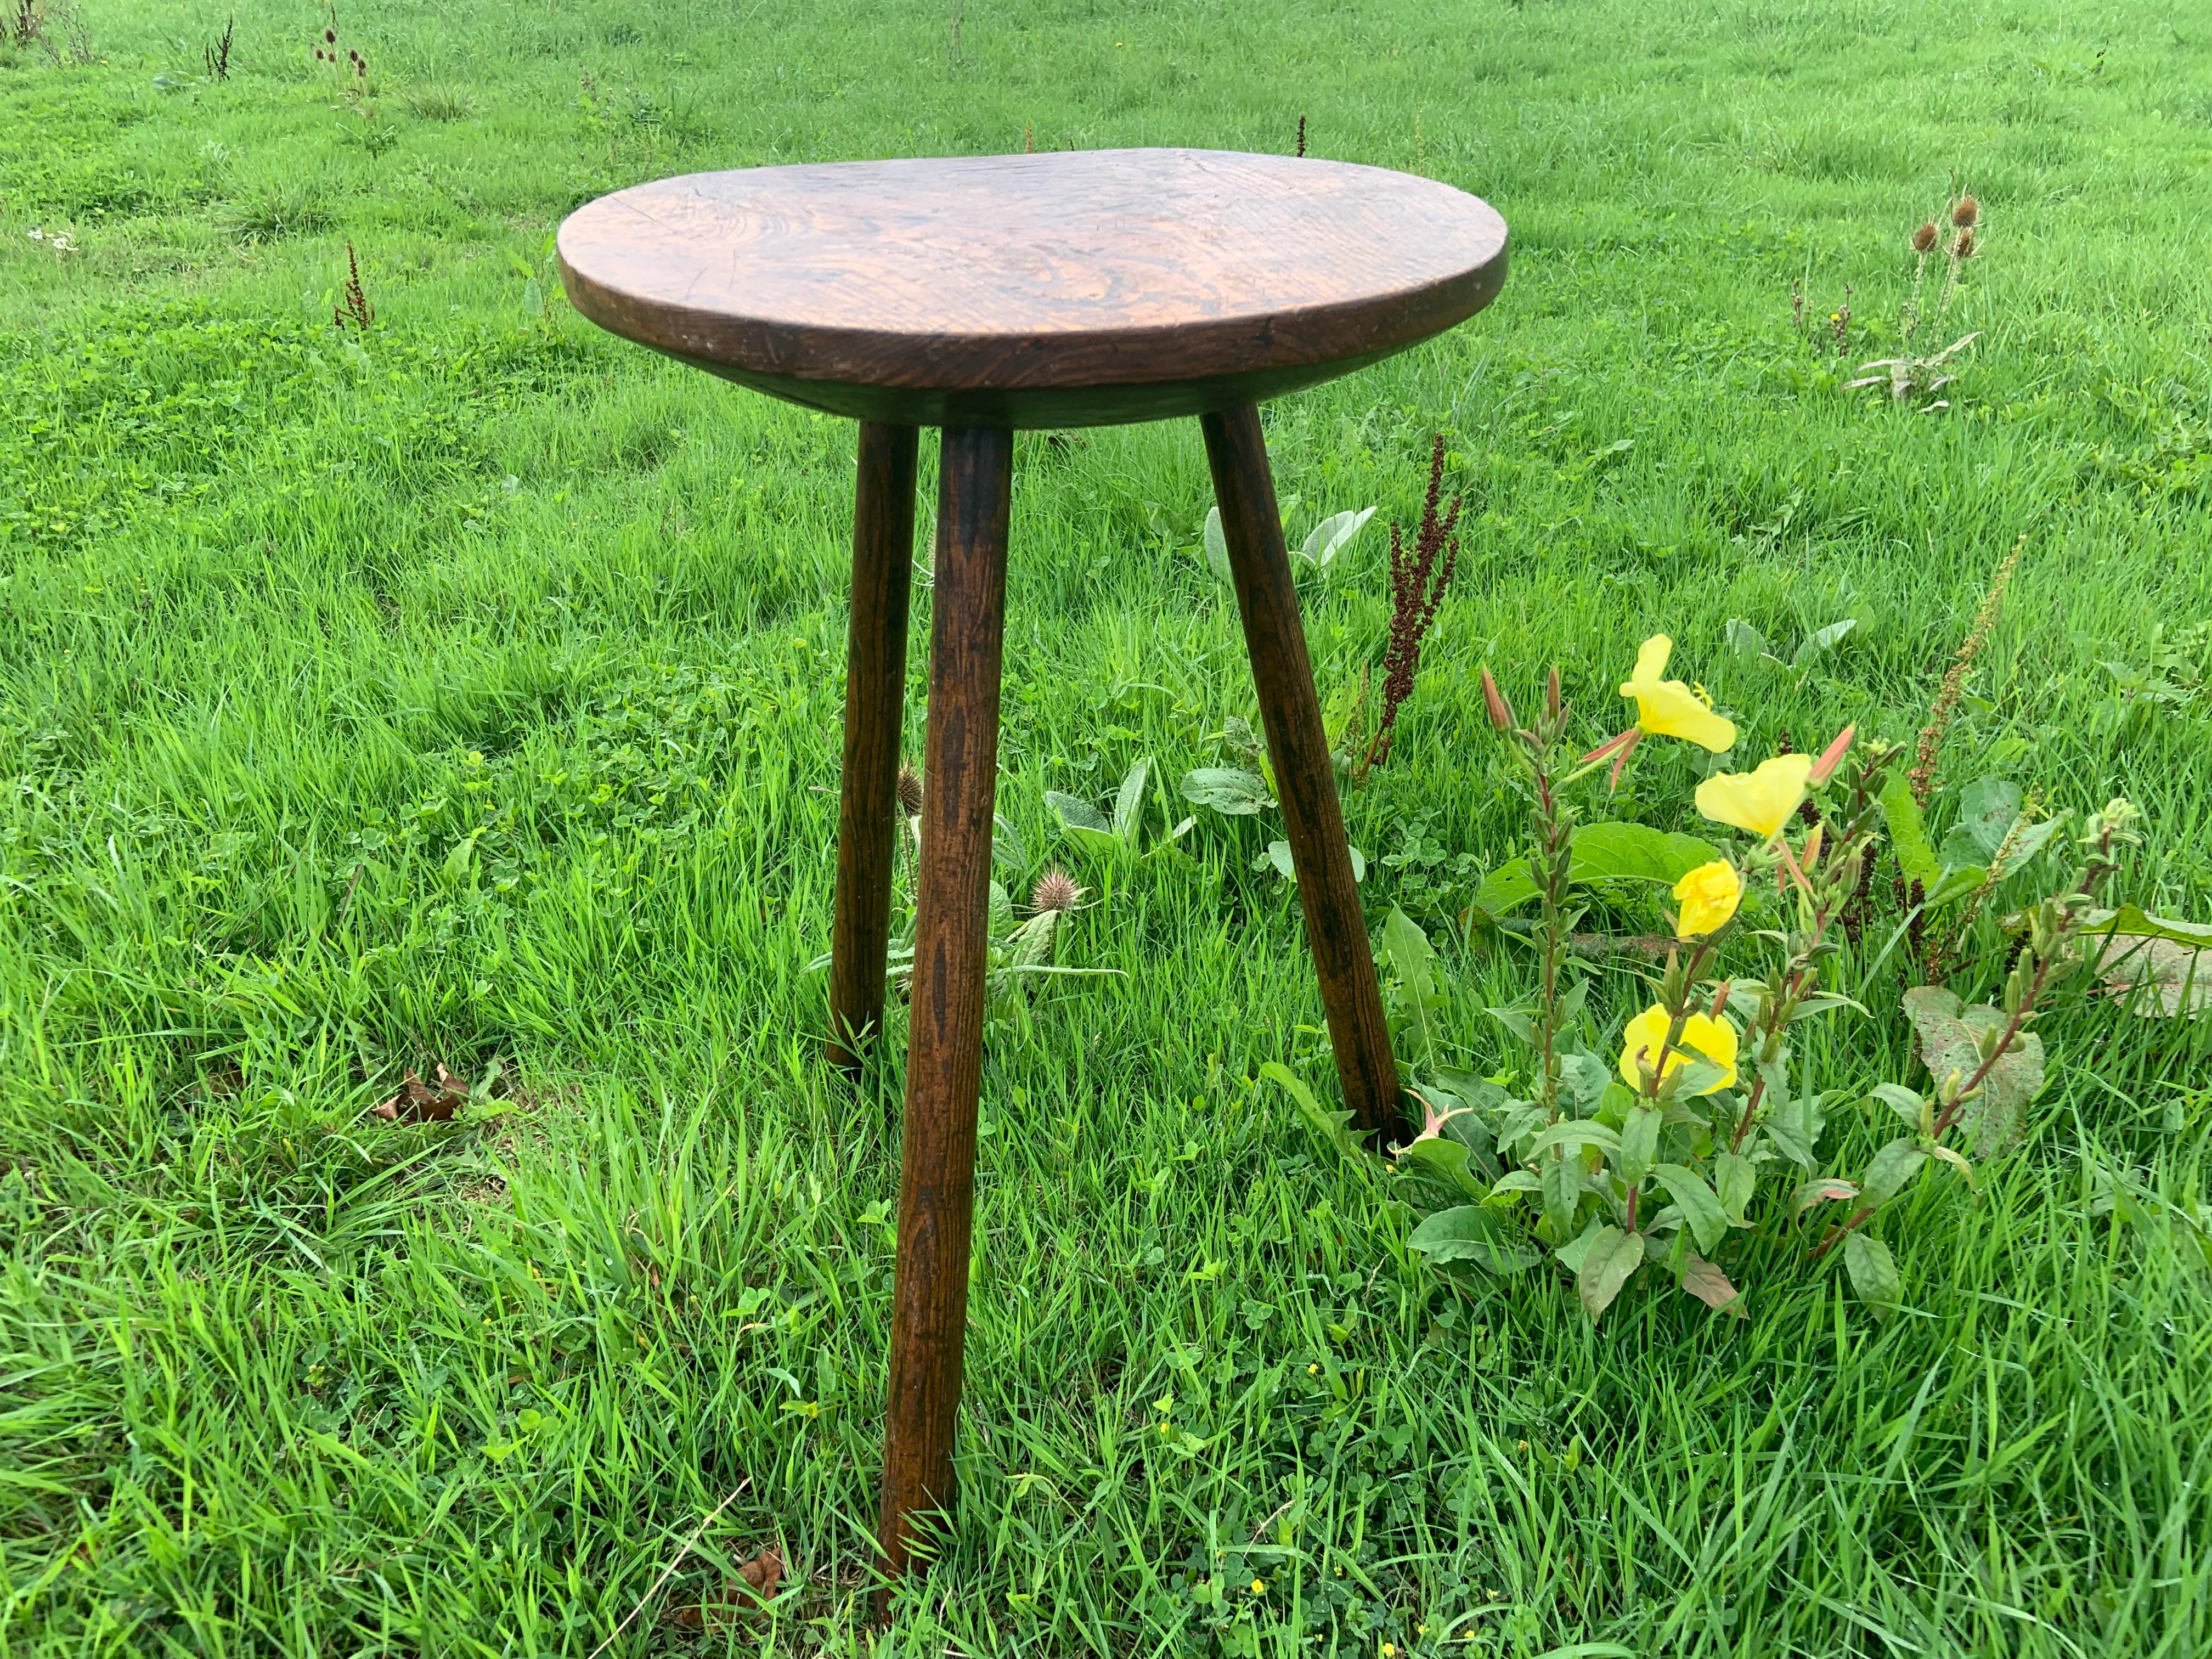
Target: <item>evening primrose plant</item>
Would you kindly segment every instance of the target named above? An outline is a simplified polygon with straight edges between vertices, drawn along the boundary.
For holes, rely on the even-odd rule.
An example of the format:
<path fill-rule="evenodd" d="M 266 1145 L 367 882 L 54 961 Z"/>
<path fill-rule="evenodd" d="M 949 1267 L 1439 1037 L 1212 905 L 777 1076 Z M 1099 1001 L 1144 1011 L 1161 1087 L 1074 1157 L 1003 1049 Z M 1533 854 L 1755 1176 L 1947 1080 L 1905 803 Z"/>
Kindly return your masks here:
<path fill-rule="evenodd" d="M 1589 1316 L 1600 1319 L 1639 1271 L 1656 1271 L 1714 1310 L 1742 1315 L 1742 1293 L 1723 1265 L 1731 1233 L 1789 1224 L 1831 1200 L 1849 1206 L 1811 1255 L 1837 1247 L 1860 1295 L 1885 1311 L 1898 1297 L 1896 1266 L 1865 1224 L 1932 1158 L 1972 1171 L 1944 1134 L 1959 1119 L 1896 1084 L 1880 1085 L 1875 1098 L 1915 1103 L 1917 1134 L 1884 1152 L 1857 1181 L 1823 1172 L 1819 1147 L 1827 1109 L 1844 1093 L 1807 1076 L 1793 1034 L 1803 1022 L 1858 1005 L 1826 987 L 1844 907 L 1859 890 L 1882 822 L 1881 792 L 1897 751 L 1857 742 L 1848 726 L 1821 754 L 1779 753 L 1746 773 L 1714 773 L 1695 792 L 1699 817 L 1734 836 L 1717 844 L 1670 838 L 1705 854 L 1671 881 L 1670 945 L 1650 997 L 1603 1054 L 1583 1046 L 1584 992 L 1570 946 L 1583 916 L 1571 907 L 1579 837 L 1622 828 L 1581 822 L 1570 793 L 1602 768 L 1613 788 L 1645 738 L 1673 738 L 1719 755 L 1735 747 L 1737 730 L 1697 688 L 1666 676 L 1673 643 L 1664 635 L 1647 640 L 1620 693 L 1636 708 L 1630 727 L 1578 757 L 1565 744 L 1571 715 L 1554 670 L 1536 717 L 1523 722 L 1487 670 L 1481 678 L 1488 719 L 1510 743 L 1532 819 L 1527 873 L 1541 910 L 1529 936 L 1538 977 L 1531 1006 L 1491 1012 L 1531 1054 L 1519 1091 L 1437 1065 L 1413 1005 L 1435 1000 L 1411 926 L 1395 915 L 1382 932 L 1394 1017 L 1425 1113 L 1422 1133 L 1397 1154 L 1398 1169 L 1464 1200 L 1422 1220 L 1410 1241 L 1437 1263 L 1510 1274 L 1551 1257 L 1571 1273 Z M 1779 894 L 1778 926 L 1747 925 L 1745 894 L 1767 887 Z M 1999 1053 L 2021 1038 L 2025 1019 L 1988 1039 Z"/>

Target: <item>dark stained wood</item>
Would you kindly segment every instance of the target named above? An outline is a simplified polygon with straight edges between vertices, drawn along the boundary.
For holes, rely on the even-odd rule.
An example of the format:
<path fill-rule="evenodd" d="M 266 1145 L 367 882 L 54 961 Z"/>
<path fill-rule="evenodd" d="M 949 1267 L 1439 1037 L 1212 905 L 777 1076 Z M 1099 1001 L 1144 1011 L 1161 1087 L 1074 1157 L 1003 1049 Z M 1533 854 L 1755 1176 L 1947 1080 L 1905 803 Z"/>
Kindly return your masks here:
<path fill-rule="evenodd" d="M 1304 635 L 1258 412 L 1249 405 L 1203 416 L 1202 425 L 1234 584 L 1340 1079 L 1356 1126 L 1384 1139 L 1403 1137 L 1399 1079 L 1352 866 L 1332 761 Z"/>
<path fill-rule="evenodd" d="M 807 165 L 690 175 L 620 191 L 582 207 L 561 227 L 556 243 L 568 295 L 580 311 L 611 331 L 769 392 L 842 415 L 917 425 L 1073 426 L 1188 415 L 1254 401 L 1347 371 L 1453 326 L 1493 298 L 1506 272 L 1506 226 L 1485 203 L 1442 183 L 1377 168 L 1308 159 L 1194 150 L 1134 150 Z"/>
<path fill-rule="evenodd" d="M 994 804 L 1012 438 L 1004 429 L 949 429 L 943 437 L 934 574 L 920 895 L 913 986 L 880 1527 L 887 1571 L 902 1573 L 913 1546 L 917 1512 L 950 1508 L 954 1493 L 951 1452 L 962 1380 L 985 995 L 988 894 Z"/>
<path fill-rule="evenodd" d="M 919 434 L 913 427 L 863 422 L 860 430 L 836 903 L 830 981 L 830 1032 L 826 1049 L 832 1062 L 849 1070 L 859 1064 L 864 1041 L 882 1035 L 896 828 Z"/>

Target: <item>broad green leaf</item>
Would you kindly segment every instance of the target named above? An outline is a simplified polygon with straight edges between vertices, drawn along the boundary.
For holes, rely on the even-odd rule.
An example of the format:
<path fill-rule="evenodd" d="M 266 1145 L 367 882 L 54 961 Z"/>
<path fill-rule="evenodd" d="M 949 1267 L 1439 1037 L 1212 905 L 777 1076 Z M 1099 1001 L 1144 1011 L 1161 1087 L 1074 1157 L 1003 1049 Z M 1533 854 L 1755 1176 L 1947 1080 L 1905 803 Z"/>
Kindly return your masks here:
<path fill-rule="evenodd" d="M 1717 1266 L 1692 1253 L 1685 1256 L 1678 1281 L 1681 1289 L 1718 1312 L 1726 1312 L 1740 1319 L 1747 1317 L 1741 1294 Z"/>
<path fill-rule="evenodd" d="M 1408 1243 L 1436 1264 L 1464 1261 L 1500 1276 L 1521 1273 L 1541 1260 L 1540 1253 L 1530 1247 L 1504 1212 L 1480 1205 L 1467 1205 L 1443 1211 L 1426 1218 L 1408 1237 Z"/>
<path fill-rule="evenodd" d="M 1186 799 L 1230 816 L 1252 816 L 1273 803 L 1264 781 L 1257 773 L 1241 768 L 1200 768 L 1185 773 L 1178 787 Z"/>
<path fill-rule="evenodd" d="M 2018 872 L 2039 854 L 2068 822 L 2063 813 L 2021 828 L 2013 836 L 2004 860 L 2007 872 Z"/>
<path fill-rule="evenodd" d="M 1575 1050 L 1559 1055 L 1563 1095 L 1579 1112 L 1592 1115 L 1607 1090 L 1616 1081 L 1613 1071 L 1600 1056 Z"/>
<path fill-rule="evenodd" d="M 1056 814 L 1064 828 L 1088 830 L 1110 836 L 1112 826 L 1104 813 L 1091 803 L 1058 791 L 1047 790 L 1042 798 L 1045 805 Z"/>
<path fill-rule="evenodd" d="M 1399 1151 L 1397 1161 L 1401 1165 L 1452 1188 L 1467 1199 L 1479 1201 L 1489 1196 L 1490 1189 L 1472 1169 L 1470 1149 L 1463 1143 L 1436 1135 L 1420 1138 Z"/>
<path fill-rule="evenodd" d="M 1131 768 L 1123 779 L 1116 795 L 1110 826 L 1113 835 L 1125 845 L 1133 845 L 1141 824 L 1144 791 L 1151 767 L 1150 757 L 1140 757 Z"/>
<path fill-rule="evenodd" d="M 1923 1129 L 1926 1103 L 1919 1093 L 1899 1085 L 1884 1083 L 1875 1085 L 1870 1091 L 1872 1097 L 1888 1106 L 1911 1128 L 1917 1132 Z"/>
<path fill-rule="evenodd" d="M 1987 870 L 1979 865 L 1966 865 L 1943 868 L 1933 884 L 1923 888 L 1923 900 L 1924 907 L 1930 910 L 1955 902 L 1977 892 L 1986 884 Z"/>
<path fill-rule="evenodd" d="M 2030 1032 L 2016 1036 L 2009 1050 L 1990 1065 L 1980 1089 L 1961 1115 L 1960 1124 L 1972 1138 L 1976 1155 L 1985 1160 L 2012 1146 L 2026 1131 L 2026 1109 L 2041 1091 L 2046 1077 L 2041 1038 Z M 1963 1083 L 1972 1079 L 1983 1065 L 1978 1042 L 1982 1033 L 2003 1028 L 2008 1022 L 2004 1013 L 1986 1003 L 1964 1008 L 1958 995 L 1941 988 L 1923 986 L 1906 991 L 1901 1001 L 1918 1035 L 1923 1064 L 1938 1085 L 1955 1070 Z"/>
<path fill-rule="evenodd" d="M 1656 1157 L 1662 1113 L 1649 1107 L 1638 1105 L 1628 1111 L 1620 1133 L 1619 1148 L 1613 1159 L 1615 1174 L 1632 1186 L 1639 1183 L 1650 1173 Z"/>
<path fill-rule="evenodd" d="M 1755 1194 L 1757 1170 L 1752 1160 L 1737 1152 L 1723 1151 L 1716 1154 L 1717 1196 L 1731 1225 L 1747 1226 L 1747 1206 Z"/>
<path fill-rule="evenodd" d="M 1908 777 L 1903 770 L 1893 769 L 1887 775 L 1880 798 L 1880 805 L 1893 848 L 1897 855 L 1901 872 L 1908 882 L 1919 882 L 1924 890 L 1931 887 L 1942 872 L 1925 827 L 1923 815 L 1913 794 Z"/>
<path fill-rule="evenodd" d="M 1991 775 L 1966 785 L 1961 794 L 1961 824 L 1984 856 L 1993 854 L 2001 848 L 2023 805 L 2024 794 L 2018 784 Z"/>
<path fill-rule="evenodd" d="M 1595 1237 L 1582 1261 L 1577 1275 L 1577 1293 L 1593 1321 L 1600 1319 L 1645 1258 L 1644 1241 L 1639 1236 L 1625 1233 L 1618 1227 L 1606 1226 Z"/>
<path fill-rule="evenodd" d="M 1860 1181 L 1862 1202 L 1869 1208 L 1880 1207 L 1896 1197 L 1927 1163 L 1929 1157 L 1912 1137 L 1900 1137 L 1881 1146 L 1873 1157 Z"/>
<path fill-rule="evenodd" d="M 1223 585 L 1227 586 L 1233 582 L 1218 505 L 1209 509 L 1203 530 L 1204 550 L 1208 568 Z"/>
<path fill-rule="evenodd" d="M 1109 830 L 1103 830 L 1080 824 L 1065 825 L 1065 832 L 1073 844 L 1089 852 L 1109 854 L 1121 850 L 1124 843 Z"/>
<path fill-rule="evenodd" d="M 2151 915 L 2135 904 L 2130 902 L 2115 910 L 2094 909 L 2085 913 L 2082 924 L 2085 935 L 2108 935 L 2122 938 L 2145 937 L 2163 939 L 2202 948 L 2212 948 L 2212 926 Z"/>
<path fill-rule="evenodd" d="M 1711 1251 L 1725 1236 L 1730 1221 L 1715 1194 L 1701 1176 L 1684 1165 L 1661 1163 L 1652 1172 L 1683 1211 L 1684 1218 L 1701 1251 Z"/>
<path fill-rule="evenodd" d="M 1742 661 L 1754 663 L 1764 656 L 1777 660 L 1767 641 L 1757 628 L 1744 619 L 1729 617 L 1725 624 L 1725 641 L 1732 653 Z"/>
<path fill-rule="evenodd" d="M 1844 1267 L 1856 1291 L 1879 1317 L 1885 1317 L 1896 1308 L 1901 1287 L 1901 1276 L 1887 1246 L 1860 1231 L 1847 1235 L 1844 1247 Z"/>
<path fill-rule="evenodd" d="M 1820 656 L 1832 651 L 1856 626 L 1856 618 L 1842 619 L 1820 629 L 1803 641 L 1794 654 L 1791 665 L 1802 672 Z"/>
<path fill-rule="evenodd" d="M 1441 999 L 1436 982 L 1434 951 L 1425 933 L 1395 905 L 1381 930 L 1382 953 L 1395 980 L 1392 1000 L 1407 1061 L 1417 1067 L 1426 1062 L 1437 1046 L 1437 1016 Z"/>
<path fill-rule="evenodd" d="M 1372 506 L 1362 510 L 1340 512 L 1325 518 L 1316 524 L 1298 551 L 1298 557 L 1325 569 L 1378 509 Z"/>
<path fill-rule="evenodd" d="M 1545 1218 L 1551 1222 L 1555 1237 L 1565 1237 L 1571 1230 L 1583 1187 L 1578 1159 L 1555 1155 L 1544 1159 L 1539 1169 Z"/>
<path fill-rule="evenodd" d="M 1344 1157 L 1356 1163 L 1364 1162 L 1372 1157 L 1358 1135 L 1347 1127 L 1352 1114 L 1347 1109 L 1331 1112 L 1324 1109 L 1302 1079 L 1279 1061 L 1267 1061 L 1260 1069 L 1261 1079 L 1277 1083 L 1289 1093 L 1300 1116 L 1317 1136 Z"/>
<path fill-rule="evenodd" d="M 1533 1138 L 1524 1156 L 1530 1159 L 1554 1146 L 1596 1146 L 1609 1152 L 1618 1151 L 1620 1145 L 1620 1138 L 1613 1129 L 1590 1120 L 1571 1120 L 1550 1126 Z"/>
<path fill-rule="evenodd" d="M 1662 832 L 1641 824 L 1606 821 L 1584 826 L 1576 831 L 1570 857 L 1570 880 L 1579 884 L 1609 880 L 1632 880 L 1671 885 L 1686 872 L 1721 856 L 1713 844 L 1688 835 Z M 1476 906 L 1492 916 L 1503 915 L 1537 897 L 1538 889 L 1526 859 L 1512 860 L 1486 875 L 1475 896 Z"/>
<path fill-rule="evenodd" d="M 1268 862 L 1284 880 L 1295 884 L 1297 877 L 1294 858 L 1289 842 L 1285 840 L 1271 840 L 1266 850 L 1266 856 Z"/>

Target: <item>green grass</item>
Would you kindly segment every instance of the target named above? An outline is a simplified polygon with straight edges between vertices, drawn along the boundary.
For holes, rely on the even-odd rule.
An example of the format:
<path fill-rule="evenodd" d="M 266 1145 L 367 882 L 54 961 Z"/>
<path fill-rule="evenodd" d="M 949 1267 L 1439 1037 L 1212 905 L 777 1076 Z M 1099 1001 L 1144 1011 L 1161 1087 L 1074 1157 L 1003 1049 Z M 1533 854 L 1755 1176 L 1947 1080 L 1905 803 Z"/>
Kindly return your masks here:
<path fill-rule="evenodd" d="M 2114 677 L 2211 618 L 2212 32 L 2172 4 L 1721 3 L 987 5 L 933 8 L 403 4 L 340 19 L 373 65 L 376 119 L 334 110 L 306 3 L 241 7 L 230 81 L 200 72 L 225 5 L 84 6 L 94 64 L 0 58 L 0 1654 L 590 1654 L 726 1496 L 696 1553 L 610 1651 L 1187 1654 L 2198 1655 L 2212 1644 L 2212 1331 L 2190 1229 L 2104 1214 L 2094 1166 L 2194 1205 L 2208 1172 L 2205 1031 L 2063 1007 L 2037 1133 L 1969 1198 L 1931 1179 L 1879 1224 L 1904 1264 L 1910 1310 L 1881 1325 L 1790 1242 L 1731 1262 L 1752 1310 L 1740 1324 L 1641 1281 L 1595 1332 L 1562 1278 L 1447 1283 L 1406 1249 L 1407 1212 L 1321 1152 L 1255 1073 L 1272 1058 L 1329 1078 L 1293 899 L 1235 833 L 1206 825 L 1192 860 L 1080 869 L 1103 902 L 1073 923 L 1079 959 L 1127 977 L 1060 983 L 990 1033 L 959 1513 L 890 1638 L 864 1632 L 896 1157 L 898 1044 L 856 1091 L 818 1060 L 835 813 L 853 433 L 654 359 L 526 295 L 559 216 L 599 191 L 680 169 L 840 157 L 1164 142 L 1287 150 L 1302 113 L 1317 154 L 1425 170 L 1497 203 L 1516 235 L 1504 296 L 1455 336 L 1268 412 L 1283 490 L 1412 520 L 1436 428 L 1470 498 L 1468 552 L 1390 764 L 1346 805 L 1376 914 L 1413 890 L 1383 863 L 1412 829 L 1493 866 L 1522 823 L 1473 684 L 1486 660 L 1522 696 L 1552 659 L 1599 734 L 1638 640 L 1661 627 L 1761 748 L 1840 725 L 1908 739 L 1997 559 L 2025 533 L 2021 572 L 1947 755 L 1953 781 L 2000 769 L 2075 811 L 2125 792 L 2149 813 L 2128 894 L 2168 914 L 2212 917 L 2212 708 L 2201 635 L 2173 655 L 2171 701 L 2122 702 Z M 1231 610 L 1195 550 L 1206 474 L 1192 423 L 1019 443 L 1001 801 L 1034 848 L 1050 842 L 1043 788 L 1101 797 L 1140 752 L 1179 774 L 1254 707 Z M 1983 333 L 1948 414 L 1922 417 L 1838 389 L 1894 336 L 1906 231 L 1957 177 L 1990 216 L 1958 316 Z M 1325 695 L 1381 658 L 1380 525 L 1306 611 Z M 511 1109 L 436 1128 L 368 1117 L 405 1066 L 499 1059 Z M 1910 1074 L 1894 963 L 1845 974 L 1875 1015 L 1824 1036 L 1839 1087 Z M 798 1588 L 764 1625 L 700 1635 L 664 1621 L 771 1540 Z M 1729 617 L 1789 640 L 1847 615 L 1856 633 L 1802 686 L 1727 655 Z M 1526 984 L 1520 962 L 1451 957 L 1455 1033 L 1479 1069 L 1507 1059 L 1481 1009 Z M 1673 823 L 1692 782 L 1680 753 L 1644 757 L 1631 809 Z M 360 342 L 329 325 L 350 240 L 378 323 Z M 1850 358 L 1792 328 L 1792 283 L 1820 320 L 1850 292 Z M 1849 1165 L 1884 1133 L 1849 1105 L 1827 1144 Z"/>

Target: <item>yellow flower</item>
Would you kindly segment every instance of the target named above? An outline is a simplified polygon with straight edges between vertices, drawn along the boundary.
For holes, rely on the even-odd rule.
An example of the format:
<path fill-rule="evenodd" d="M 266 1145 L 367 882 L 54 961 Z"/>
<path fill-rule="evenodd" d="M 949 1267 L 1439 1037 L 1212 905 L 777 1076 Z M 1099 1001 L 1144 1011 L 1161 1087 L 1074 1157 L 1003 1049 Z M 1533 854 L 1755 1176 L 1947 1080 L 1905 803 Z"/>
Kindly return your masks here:
<path fill-rule="evenodd" d="M 1692 1048 L 1722 1068 L 1724 1074 L 1698 1093 L 1710 1094 L 1735 1082 L 1739 1037 L 1731 1024 L 1694 1012 L 1686 1018 L 1680 1045 L 1668 1050 L 1663 1073 L 1671 1074 L 1690 1060 L 1682 1047 Z M 1639 1059 L 1646 1067 L 1655 1063 L 1672 1021 L 1664 1006 L 1656 1004 L 1629 1022 L 1623 1034 L 1624 1047 L 1620 1062 L 1620 1073 L 1631 1087 L 1640 1087 Z"/>
<path fill-rule="evenodd" d="M 1730 721 L 1713 713 L 1708 702 L 1680 680 L 1662 680 L 1673 647 L 1670 637 L 1659 634 L 1644 642 L 1630 681 L 1620 685 L 1620 696 L 1634 699 L 1638 708 L 1638 725 L 1645 733 L 1678 737 L 1717 753 L 1729 749 L 1735 740 L 1735 728 Z"/>
<path fill-rule="evenodd" d="M 1808 778 L 1814 765 L 1814 757 L 1794 753 L 1772 757 L 1749 774 L 1720 774 L 1706 779 L 1696 791 L 1695 805 L 1703 816 L 1748 831 L 1769 841 L 1779 833 L 1806 796 Z"/>
<path fill-rule="evenodd" d="M 1266 1586 L 1263 1581 L 1255 1577 L 1250 1587 L 1251 1593 L 1256 1596 L 1265 1594 Z"/>
<path fill-rule="evenodd" d="M 1735 915 L 1741 896 L 1741 880 L 1735 869 L 1724 860 L 1714 860 L 1690 871 L 1675 884 L 1672 891 L 1681 908 L 1677 933 L 1683 939 L 1714 933 Z"/>

